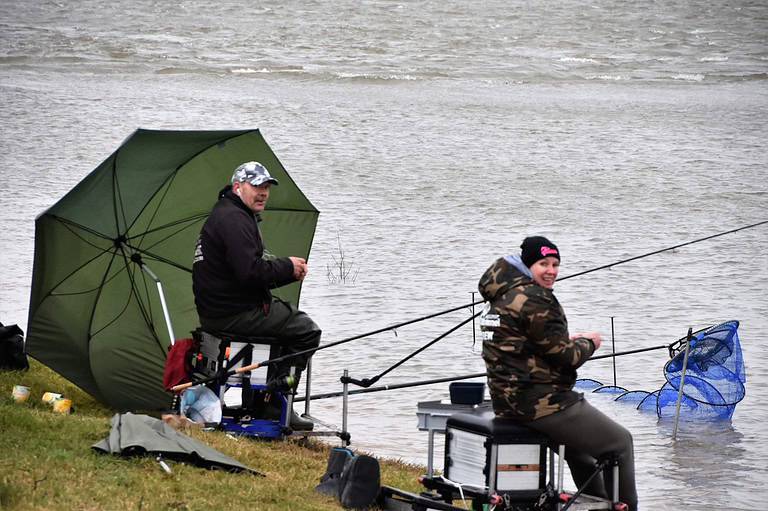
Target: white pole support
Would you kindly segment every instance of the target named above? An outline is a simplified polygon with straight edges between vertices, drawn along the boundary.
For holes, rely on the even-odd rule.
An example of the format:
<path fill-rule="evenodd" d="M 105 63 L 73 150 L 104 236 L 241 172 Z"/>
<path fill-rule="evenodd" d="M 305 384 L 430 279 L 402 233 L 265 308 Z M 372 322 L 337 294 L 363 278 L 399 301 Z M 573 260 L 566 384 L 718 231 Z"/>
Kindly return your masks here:
<path fill-rule="evenodd" d="M 140 264 L 141 269 L 156 283 L 167 328 L 171 345 L 175 344 L 175 338 L 166 301 L 161 282 L 157 276 L 148 266 L 142 262 Z"/>
<path fill-rule="evenodd" d="M 558 447 L 558 468 L 557 487 L 556 485 L 558 495 L 563 492 L 564 488 L 564 481 L 565 459 L 565 445 L 561 443 Z"/>
<path fill-rule="evenodd" d="M 310 407 L 311 395 L 310 395 L 312 367 L 312 361 L 311 356 L 307 362 L 305 373 L 305 405 L 304 416 L 310 416 Z"/>

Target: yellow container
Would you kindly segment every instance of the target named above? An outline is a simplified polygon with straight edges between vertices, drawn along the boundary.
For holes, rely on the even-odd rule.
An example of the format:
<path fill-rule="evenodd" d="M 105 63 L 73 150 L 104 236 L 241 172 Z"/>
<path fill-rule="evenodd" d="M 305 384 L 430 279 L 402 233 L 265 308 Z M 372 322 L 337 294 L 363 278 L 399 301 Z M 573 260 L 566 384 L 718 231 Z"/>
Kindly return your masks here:
<path fill-rule="evenodd" d="M 26 386 L 20 385 L 14 385 L 12 392 L 12 396 L 15 402 L 20 403 L 26 402 L 28 400 L 30 393 L 30 388 Z"/>
<path fill-rule="evenodd" d="M 67 414 L 71 413 L 72 401 L 69 399 L 63 398 L 59 398 L 53 401 L 53 411 L 57 413 Z"/>
<path fill-rule="evenodd" d="M 58 399 L 62 398 L 62 395 L 58 393 L 49 392 L 45 392 L 42 397 L 41 399 L 44 403 L 52 405 L 55 400 Z"/>

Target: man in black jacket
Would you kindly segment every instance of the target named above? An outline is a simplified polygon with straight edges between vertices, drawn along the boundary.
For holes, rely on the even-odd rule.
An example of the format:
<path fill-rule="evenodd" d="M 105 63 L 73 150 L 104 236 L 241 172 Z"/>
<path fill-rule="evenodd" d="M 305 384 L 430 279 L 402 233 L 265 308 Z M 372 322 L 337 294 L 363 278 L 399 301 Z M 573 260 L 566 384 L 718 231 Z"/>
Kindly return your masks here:
<path fill-rule="evenodd" d="M 207 331 L 277 338 L 282 347 L 282 354 L 295 353 L 319 346 L 321 331 L 308 315 L 286 302 L 272 297 L 270 290 L 305 278 L 308 270 L 306 259 L 298 257 L 274 257 L 267 254 L 259 231 L 260 213 L 265 209 L 271 186 L 279 183 L 259 162 L 251 161 L 238 166 L 232 177 L 232 183 L 221 191 L 219 199 L 203 227 L 195 249 L 193 269 L 193 290 L 201 327 Z M 300 373 L 305 367 L 309 356 L 300 356 L 288 360 L 274 368 L 273 380 L 287 376 L 290 366 L 295 365 Z M 312 429 L 312 422 L 301 419 L 291 410 L 291 425 L 296 429 Z"/>

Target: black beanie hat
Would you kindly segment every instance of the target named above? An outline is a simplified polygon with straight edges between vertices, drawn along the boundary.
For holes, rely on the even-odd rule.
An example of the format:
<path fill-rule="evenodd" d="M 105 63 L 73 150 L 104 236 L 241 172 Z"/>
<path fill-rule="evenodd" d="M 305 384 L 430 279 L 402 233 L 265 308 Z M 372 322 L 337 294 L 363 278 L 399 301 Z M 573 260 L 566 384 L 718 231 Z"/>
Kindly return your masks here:
<path fill-rule="evenodd" d="M 556 245 L 543 236 L 534 236 L 525 238 L 520 247 L 522 249 L 521 258 L 524 264 L 529 268 L 539 260 L 549 256 L 555 257 L 560 261 L 560 255 Z"/>

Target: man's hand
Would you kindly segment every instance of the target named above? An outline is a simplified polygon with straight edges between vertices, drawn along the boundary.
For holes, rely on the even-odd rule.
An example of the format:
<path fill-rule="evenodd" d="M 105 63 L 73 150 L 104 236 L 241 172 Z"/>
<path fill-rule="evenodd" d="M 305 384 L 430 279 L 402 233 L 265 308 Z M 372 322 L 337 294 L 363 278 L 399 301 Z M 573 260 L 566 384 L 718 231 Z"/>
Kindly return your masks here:
<path fill-rule="evenodd" d="M 305 259 L 298 257 L 290 256 L 289 258 L 293 264 L 293 275 L 295 279 L 300 281 L 304 279 L 308 271 L 308 267 Z"/>
<path fill-rule="evenodd" d="M 602 342 L 601 338 L 601 334 L 598 332 L 583 332 L 579 333 L 575 333 L 569 337 L 572 340 L 578 338 L 585 338 L 590 339 L 593 343 L 595 347 L 595 351 L 600 348 Z"/>

